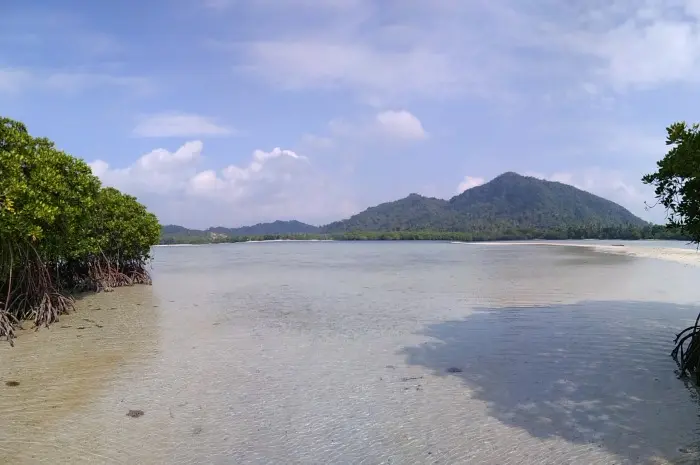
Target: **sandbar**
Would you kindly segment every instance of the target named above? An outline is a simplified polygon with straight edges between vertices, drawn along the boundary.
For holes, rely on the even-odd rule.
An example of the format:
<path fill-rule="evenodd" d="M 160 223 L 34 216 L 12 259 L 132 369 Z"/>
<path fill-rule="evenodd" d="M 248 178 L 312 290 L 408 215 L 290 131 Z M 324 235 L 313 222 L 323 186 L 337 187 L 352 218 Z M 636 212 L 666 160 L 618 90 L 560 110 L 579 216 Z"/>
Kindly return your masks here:
<path fill-rule="evenodd" d="M 579 247 L 592 249 L 598 252 L 632 256 L 644 258 L 649 258 L 665 260 L 689 265 L 700 266 L 700 252 L 694 249 L 663 247 L 639 246 L 624 244 L 617 245 L 599 244 L 593 243 L 589 244 L 558 242 L 518 241 L 510 242 L 498 242 L 460 243 L 461 244 L 476 244 L 492 246 L 544 246 L 567 247 Z"/>

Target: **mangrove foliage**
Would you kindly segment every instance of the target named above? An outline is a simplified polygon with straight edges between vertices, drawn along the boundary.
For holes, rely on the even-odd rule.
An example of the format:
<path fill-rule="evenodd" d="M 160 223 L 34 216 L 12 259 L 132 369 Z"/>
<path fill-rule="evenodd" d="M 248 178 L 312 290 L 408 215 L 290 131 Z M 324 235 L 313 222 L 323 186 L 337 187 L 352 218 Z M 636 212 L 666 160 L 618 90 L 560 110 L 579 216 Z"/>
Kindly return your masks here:
<path fill-rule="evenodd" d="M 139 283 L 151 283 L 147 268 L 151 246 L 159 242 L 160 229 L 157 218 L 133 197 L 112 188 L 104 188 L 86 163 L 61 151 L 49 139 L 31 136 L 23 123 L 0 117 L 0 336 L 12 342 L 17 326 L 24 320 L 31 320 L 36 327 L 49 325 L 71 309 L 75 292 L 110 290 L 114 287 Z"/>
<path fill-rule="evenodd" d="M 657 170 L 653 173 L 646 175 L 642 178 L 643 182 L 654 187 L 658 204 L 666 209 L 668 227 L 679 231 L 690 239 L 693 243 L 700 244 L 700 124 L 689 125 L 684 122 L 678 122 L 668 126 L 666 143 L 670 148 L 664 158 L 657 162 Z M 682 377 L 693 373 L 696 381 L 700 383 L 700 314 L 694 324 L 677 334 L 672 355 L 679 365 Z"/>

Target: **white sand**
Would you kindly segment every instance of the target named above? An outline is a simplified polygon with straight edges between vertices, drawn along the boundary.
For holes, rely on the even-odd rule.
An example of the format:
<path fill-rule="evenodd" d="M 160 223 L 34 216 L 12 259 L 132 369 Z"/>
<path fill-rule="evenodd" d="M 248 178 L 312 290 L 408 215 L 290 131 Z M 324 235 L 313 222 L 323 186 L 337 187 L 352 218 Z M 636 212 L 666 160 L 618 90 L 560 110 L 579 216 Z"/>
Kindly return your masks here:
<path fill-rule="evenodd" d="M 618 246 L 614 245 L 589 244 L 558 242 L 547 242 L 524 241 L 520 242 L 491 242 L 473 243 L 492 246 L 507 246 L 518 245 L 541 246 L 554 246 L 581 247 L 590 248 L 603 253 L 607 253 L 627 255 L 645 258 L 651 258 L 671 261 L 691 265 L 700 266 L 700 252 L 693 249 L 662 247 L 651 247 L 622 245 Z"/>

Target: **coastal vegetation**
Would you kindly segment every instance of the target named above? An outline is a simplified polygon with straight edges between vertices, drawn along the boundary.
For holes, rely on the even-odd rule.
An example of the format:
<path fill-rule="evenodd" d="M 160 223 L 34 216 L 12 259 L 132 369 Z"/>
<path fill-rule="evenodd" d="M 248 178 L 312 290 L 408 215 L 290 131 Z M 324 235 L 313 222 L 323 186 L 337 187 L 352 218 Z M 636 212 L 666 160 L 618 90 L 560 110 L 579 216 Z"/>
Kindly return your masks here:
<path fill-rule="evenodd" d="M 49 139 L 31 136 L 23 123 L 0 117 L 0 335 L 12 343 L 17 326 L 24 320 L 31 319 L 36 327 L 49 325 L 71 309 L 76 292 L 110 290 L 114 287 L 139 283 L 151 283 L 147 268 L 151 246 L 158 243 L 160 230 L 157 218 L 133 197 L 103 186 L 85 162 L 61 151 Z"/>
<path fill-rule="evenodd" d="M 654 187 L 658 204 L 666 209 L 668 226 L 677 230 L 688 237 L 692 243 L 700 244 L 700 124 L 689 125 L 685 122 L 676 122 L 668 127 L 666 144 L 671 147 L 664 158 L 657 162 L 657 170 L 642 177 L 643 182 Z M 694 375 L 696 382 L 700 382 L 700 314 L 694 324 L 677 334 L 672 355 L 679 365 L 682 376 Z"/>
<path fill-rule="evenodd" d="M 230 243 L 273 240 L 325 240 L 348 241 L 383 241 L 410 240 L 475 242 L 484 241 L 545 240 L 582 240 L 587 239 L 614 240 L 689 240 L 688 236 L 678 230 L 661 225 L 604 227 L 591 226 L 587 227 L 562 226 L 550 229 L 534 229 L 494 228 L 489 230 L 484 228 L 475 232 L 439 231 L 358 231 L 343 233 L 312 233 L 308 234 L 290 233 L 247 235 L 228 235 L 224 233 L 212 233 L 208 231 L 187 229 L 180 226 L 175 227 L 171 226 L 161 227 L 160 245 L 187 244 Z"/>

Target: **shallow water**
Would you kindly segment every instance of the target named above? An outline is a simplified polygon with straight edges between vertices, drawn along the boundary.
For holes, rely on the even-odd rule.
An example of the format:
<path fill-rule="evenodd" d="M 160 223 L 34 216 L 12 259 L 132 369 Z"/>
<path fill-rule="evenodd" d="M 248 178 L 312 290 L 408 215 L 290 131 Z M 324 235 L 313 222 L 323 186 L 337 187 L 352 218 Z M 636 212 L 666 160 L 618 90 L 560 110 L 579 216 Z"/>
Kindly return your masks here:
<path fill-rule="evenodd" d="M 0 344 L 0 463 L 348 463 L 591 464 L 630 463 L 693 463 L 700 443 L 700 412 L 696 391 L 676 379 L 670 353 L 674 333 L 694 320 L 698 310 L 700 268 L 656 260 L 600 253 L 580 247 L 489 246 L 436 243 L 268 243 L 156 248 L 153 287 L 136 287 L 83 298 L 79 310 L 48 330 L 23 331 L 14 349 Z M 129 409 L 144 410 L 142 418 L 127 417 Z M 19 387 L 4 386 L 8 380 L 19 381 Z"/>

